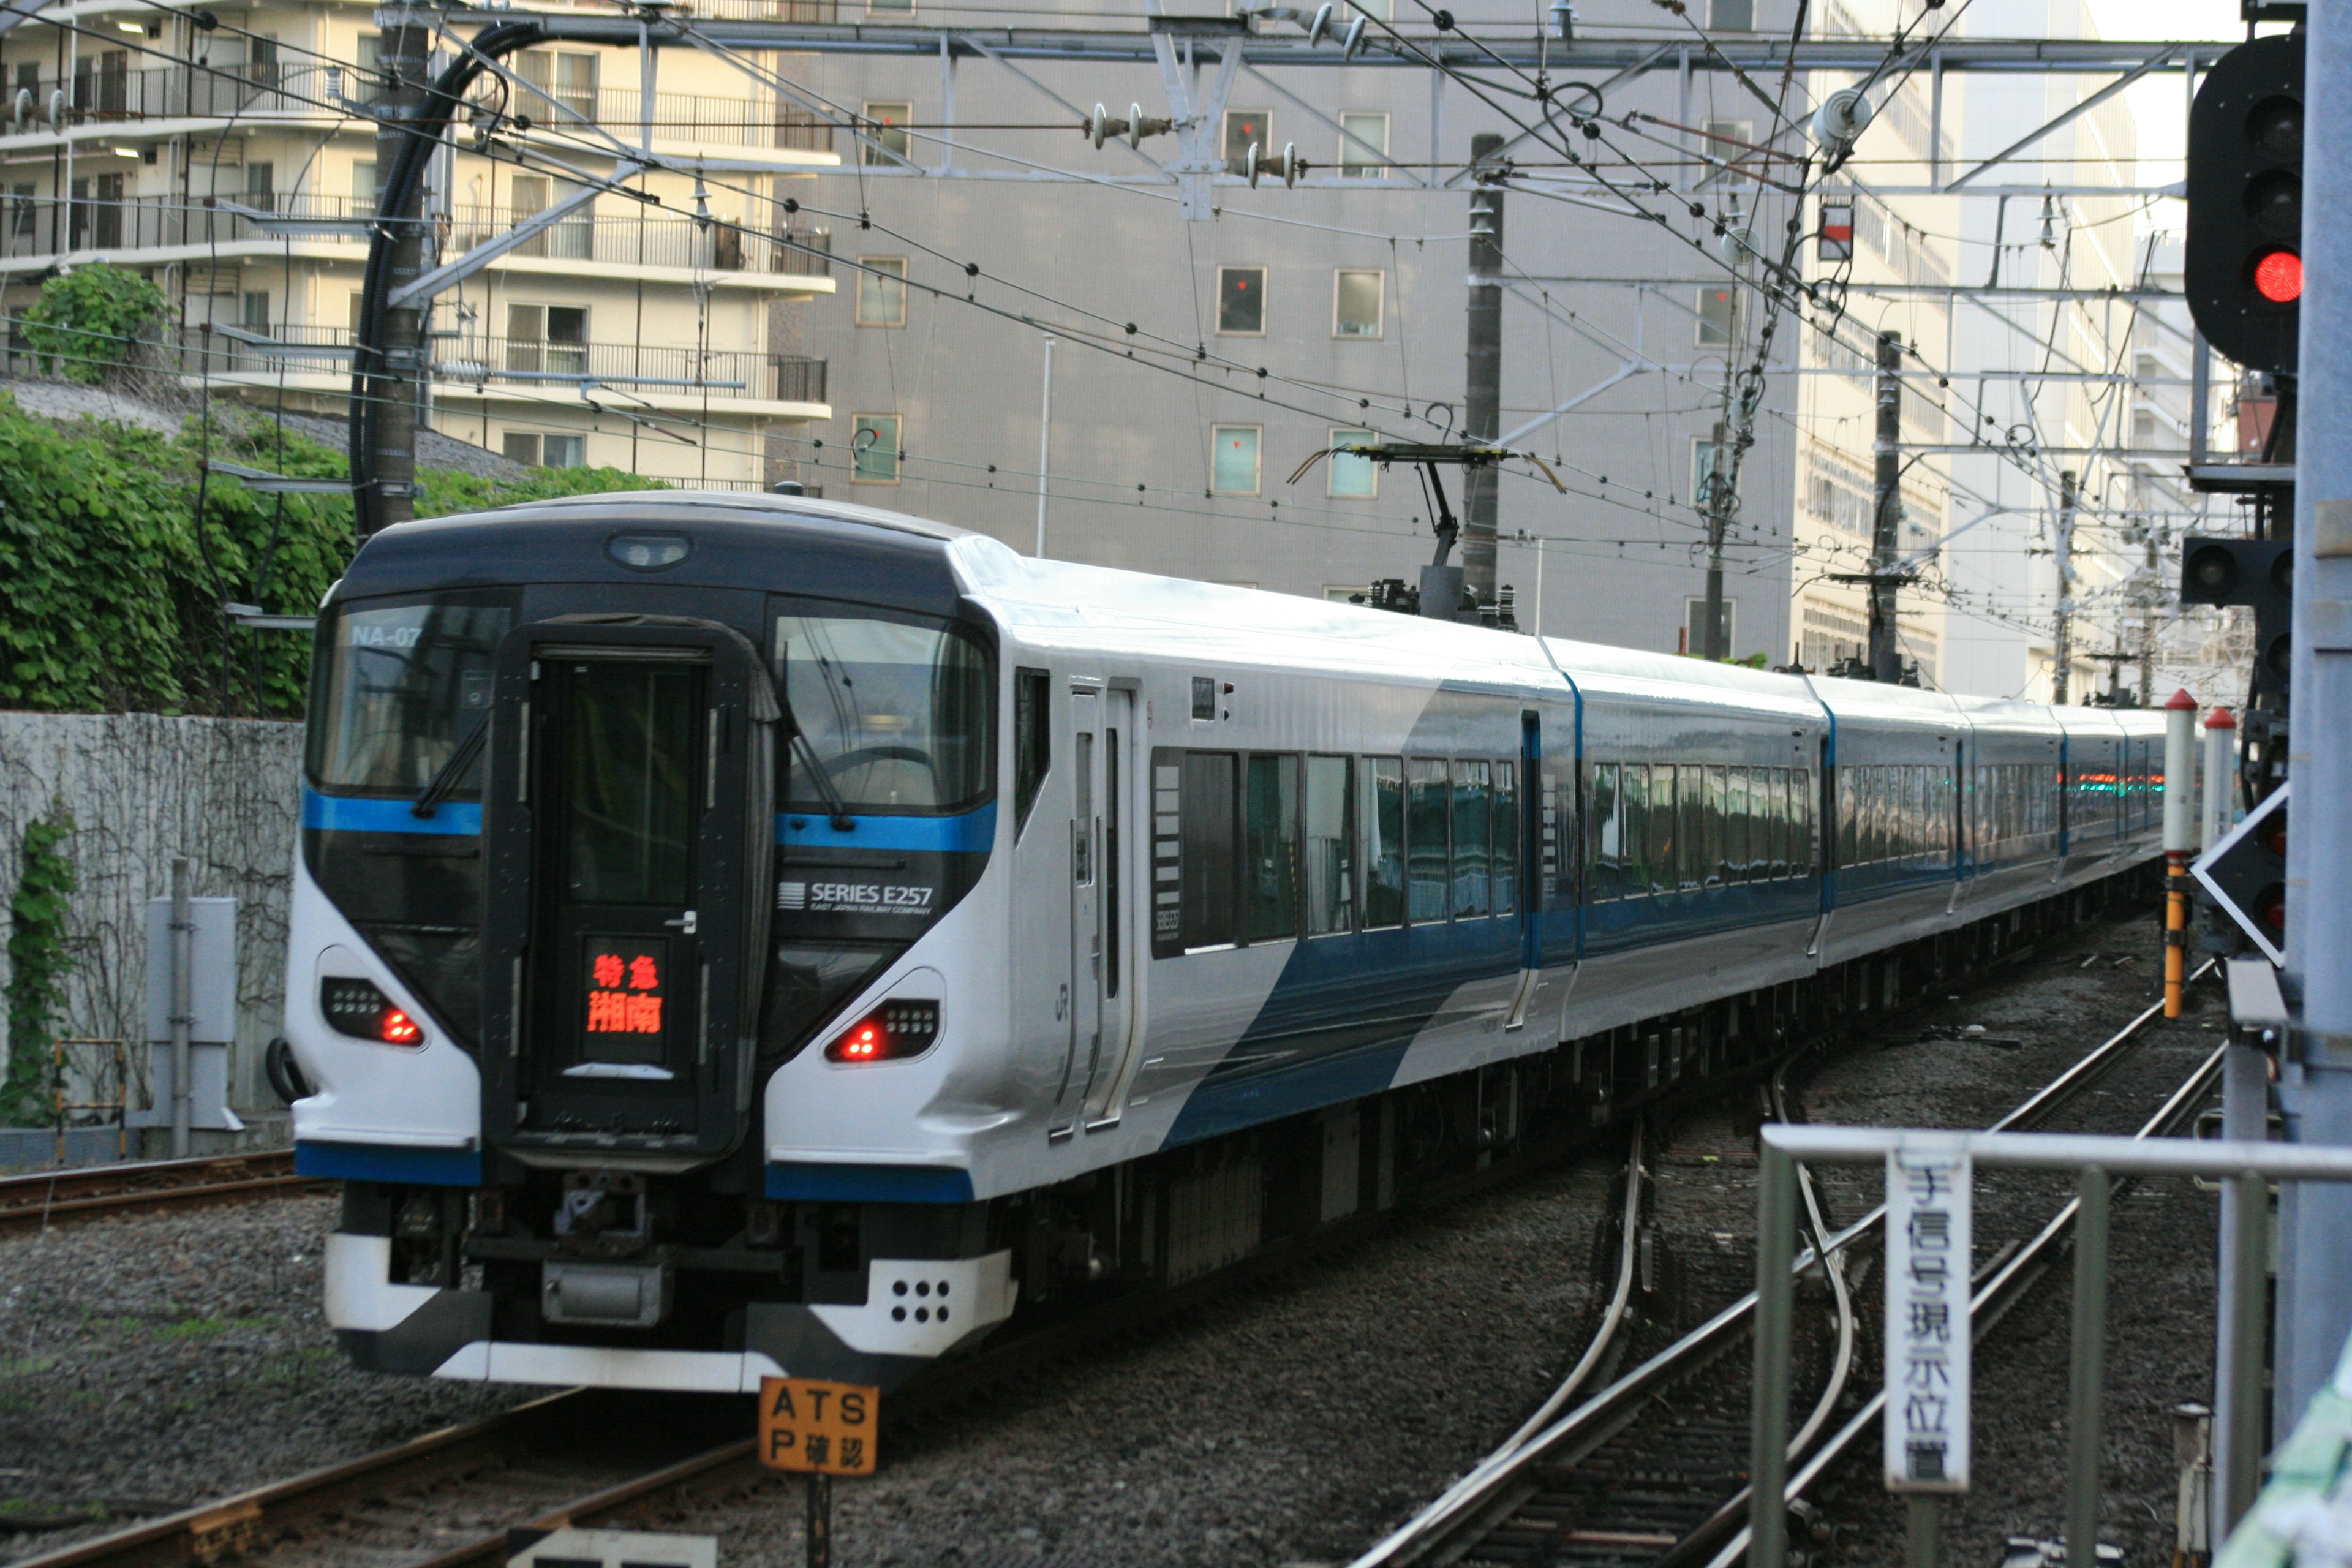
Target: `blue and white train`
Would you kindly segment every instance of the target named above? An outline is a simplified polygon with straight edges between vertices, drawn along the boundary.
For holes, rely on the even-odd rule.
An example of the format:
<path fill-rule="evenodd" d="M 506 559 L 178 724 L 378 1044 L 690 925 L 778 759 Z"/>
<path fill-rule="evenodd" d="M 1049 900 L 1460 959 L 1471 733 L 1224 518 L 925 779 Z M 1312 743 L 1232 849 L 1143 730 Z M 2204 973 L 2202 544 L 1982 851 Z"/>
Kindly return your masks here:
<path fill-rule="evenodd" d="M 2161 720 L 1791 677 L 1021 556 L 990 538 L 897 514 L 792 497 L 659 492 L 575 499 L 394 527 L 367 542 L 321 614 L 291 925 L 286 1036 L 311 1090 L 294 1106 L 299 1171 L 344 1184 L 327 1257 L 328 1317 L 360 1365 L 447 1378 L 744 1392 L 781 1372 L 896 1385 L 1024 1312 L 1191 1279 L 1316 1229 L 1375 1215 L 1423 1184 L 1752 1068 L 1793 1036 L 1882 1006 L 1998 953 L 2157 854 Z"/>

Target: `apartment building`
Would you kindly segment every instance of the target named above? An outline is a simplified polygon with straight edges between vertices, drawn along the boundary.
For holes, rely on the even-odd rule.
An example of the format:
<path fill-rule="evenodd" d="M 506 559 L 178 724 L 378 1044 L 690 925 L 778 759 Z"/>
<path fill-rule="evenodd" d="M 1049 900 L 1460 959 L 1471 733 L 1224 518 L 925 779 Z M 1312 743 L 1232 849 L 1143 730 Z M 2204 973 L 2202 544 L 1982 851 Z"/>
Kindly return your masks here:
<path fill-rule="evenodd" d="M 517 79 L 478 89 L 477 108 L 518 117 L 484 140 L 471 113 L 433 170 L 428 202 L 439 258 L 449 259 L 573 195 L 575 179 L 609 180 L 627 151 L 648 149 L 670 166 L 700 160 L 703 176 L 659 172 L 628 182 L 633 192 L 601 195 L 439 296 L 431 321 L 430 423 L 525 463 L 612 465 L 680 483 L 748 487 L 761 483 L 769 434 L 829 419 L 825 364 L 772 331 L 773 303 L 833 294 L 823 226 L 793 226 L 775 195 L 776 181 L 841 161 L 801 108 L 729 63 L 689 50 L 661 51 L 649 108 L 636 50 L 564 47 L 528 51 L 512 60 Z M 340 416 L 347 406 L 351 341 L 378 173 L 374 128 L 363 110 L 379 89 L 373 7 L 352 0 L 164 12 L 131 0 L 76 0 L 44 9 L 0 36 L 0 75 L 9 95 L 1 126 L 0 305 L 17 311 L 55 272 L 100 259 L 143 272 L 172 300 L 184 379 L 219 395 Z"/>

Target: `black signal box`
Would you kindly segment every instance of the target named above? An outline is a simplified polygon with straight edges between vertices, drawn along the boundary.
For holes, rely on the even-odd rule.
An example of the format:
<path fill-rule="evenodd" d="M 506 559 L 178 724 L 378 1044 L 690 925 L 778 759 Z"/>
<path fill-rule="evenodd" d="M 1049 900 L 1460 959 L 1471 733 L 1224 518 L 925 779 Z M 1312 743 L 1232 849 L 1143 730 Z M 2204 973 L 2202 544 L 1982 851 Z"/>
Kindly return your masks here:
<path fill-rule="evenodd" d="M 2305 73 L 2305 38 L 2300 33 L 2255 38 L 2216 60 L 2194 99 L 2189 126 L 2184 289 L 2195 321 L 2214 349 L 2247 368 L 2279 373 L 2295 370 L 2303 273 L 2301 254 Z"/>
<path fill-rule="evenodd" d="M 2181 603 L 2252 607 L 2256 617 L 2255 678 L 2258 690 L 2285 697 L 2290 673 L 2293 553 L 2291 542 L 2190 536 L 2184 542 Z"/>

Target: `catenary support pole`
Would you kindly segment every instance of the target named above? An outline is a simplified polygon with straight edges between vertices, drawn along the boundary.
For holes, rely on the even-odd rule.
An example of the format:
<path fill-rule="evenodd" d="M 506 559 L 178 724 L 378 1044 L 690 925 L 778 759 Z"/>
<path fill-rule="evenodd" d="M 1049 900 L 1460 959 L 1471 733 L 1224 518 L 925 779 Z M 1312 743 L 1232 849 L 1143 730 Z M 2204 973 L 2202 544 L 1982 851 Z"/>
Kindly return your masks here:
<path fill-rule="evenodd" d="M 427 372 L 423 321 L 426 301 L 394 306 L 386 300 L 377 341 L 383 348 L 381 394 L 366 411 L 373 487 L 358 513 L 377 530 L 414 517 L 415 438 L 418 395 Z M 425 110 L 435 14 L 405 5 L 385 5 L 375 12 L 381 37 L 379 64 L 385 85 L 373 102 L 380 117 L 376 141 L 376 165 L 380 185 L 387 179 Z M 419 279 L 425 268 L 424 184 L 421 180 L 402 196 L 397 212 L 380 213 L 396 224 L 390 249 L 387 295 Z M 351 416 L 360 418 L 364 411 L 354 407 Z"/>
<path fill-rule="evenodd" d="M 2189 889 L 2189 863 L 2192 852 L 2196 784 L 2195 698 L 2181 689 L 2166 704 L 2167 730 L 2163 787 L 2162 843 L 2166 857 L 2164 1006 L 2166 1018 L 2178 1018 L 2182 1012 Z"/>
<path fill-rule="evenodd" d="M 2066 1562 L 2095 1568 L 2099 1514 L 2110 1200 L 2111 1188 L 2107 1173 L 2095 1165 L 2084 1167 L 2078 1174 L 2078 1206 L 2074 1229 L 2074 1267 L 2072 1333 L 2069 1465 Z"/>
<path fill-rule="evenodd" d="M 2071 469 L 2061 473 L 2060 506 L 2053 538 L 2053 554 L 2057 581 L 2057 595 L 2053 637 L 2053 702 L 2058 706 L 2069 702 L 2073 653 L 2074 581 L 2073 542 L 2077 496 L 2077 475 Z"/>
<path fill-rule="evenodd" d="M 172 861 L 169 943 L 171 1014 L 169 1021 L 172 1076 L 172 1157 L 185 1158 L 191 1153 L 192 1089 L 191 1038 L 193 1021 L 193 915 L 190 888 L 190 860 L 183 856 Z"/>
<path fill-rule="evenodd" d="M 1727 478 L 1731 470 L 1729 426 L 1719 418 L 1713 426 L 1710 450 L 1707 502 L 1707 561 L 1702 629 L 1698 647 L 1693 650 L 1707 659 L 1723 660 L 1731 657 L 1724 625 L 1724 545 L 1729 501 Z"/>
<path fill-rule="evenodd" d="M 1877 343 L 1876 420 L 1874 444 L 1874 510 L 1869 590 L 1868 650 L 1874 679 L 1883 683 L 1896 684 L 1901 678 L 1897 581 L 1895 568 L 1897 556 L 1897 524 L 1900 514 L 1900 415 L 1902 341 L 1897 333 L 1882 333 Z"/>
<path fill-rule="evenodd" d="M 1797 1184 L 1794 1161 L 1784 1152 L 1768 1144 L 1759 1151 L 1758 1189 L 1757 1306 L 1755 1311 L 1749 1506 L 1749 1568 L 1785 1568 L 1787 1447 L 1792 1345 L 1792 1287 L 1790 1276 L 1793 1260 Z"/>
<path fill-rule="evenodd" d="M 1053 362 L 1055 339 L 1048 333 L 1044 339 L 1040 446 L 1034 557 L 1044 559 L 1046 549 L 1046 521 L 1052 414 Z"/>
<path fill-rule="evenodd" d="M 1502 289 L 1498 282 L 1481 282 L 1469 288 L 1464 436 L 1473 442 L 1493 442 L 1499 437 L 1502 342 Z M 1463 472 L 1465 498 L 1460 546 L 1465 587 L 1482 611 L 1496 603 L 1497 470 L 1492 467 L 1468 467 Z M 1498 280 L 1504 271 L 1504 195 L 1500 184 L 1480 183 L 1472 189 L 1469 217 L 1469 264 L 1473 278 Z M 1472 159 L 1475 165 L 1496 157 L 1505 142 L 1501 134 L 1481 132 L 1472 138 Z"/>
<path fill-rule="evenodd" d="M 2294 792 L 2286 863 L 2286 974 L 2301 987 L 2302 1015 L 2280 1060 L 2279 1099 L 2288 1141 L 2329 1145 L 2352 1145 L 2352 233 L 2331 220 L 2304 225 L 2305 293 L 2301 301 L 2294 532 L 2291 778 Z M 2352 1322 L 2352 1192 L 2305 1184 L 2282 1209 L 2274 1377 L 2273 1430 L 2299 1422 L 2314 1393 L 2326 1384 Z M 2312 7 L 2305 35 L 2303 211 L 2330 217 L 2352 211 L 2352 8 L 2335 3 Z"/>

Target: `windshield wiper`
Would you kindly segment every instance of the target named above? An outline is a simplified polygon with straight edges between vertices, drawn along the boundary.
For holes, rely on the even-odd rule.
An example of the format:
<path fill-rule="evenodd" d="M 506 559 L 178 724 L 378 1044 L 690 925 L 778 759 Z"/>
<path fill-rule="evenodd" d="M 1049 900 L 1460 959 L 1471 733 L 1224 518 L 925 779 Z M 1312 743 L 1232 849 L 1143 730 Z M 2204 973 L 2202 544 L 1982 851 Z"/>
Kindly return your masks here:
<path fill-rule="evenodd" d="M 805 733 L 795 727 L 792 738 L 792 743 L 830 812 L 830 826 L 836 831 L 846 832 L 855 830 L 856 824 L 833 782 L 822 764 Z"/>
<path fill-rule="evenodd" d="M 488 715 L 486 711 L 432 776 L 412 804 L 412 816 L 420 818 L 433 818 L 439 803 L 454 791 L 461 776 L 481 751 L 486 739 Z"/>

